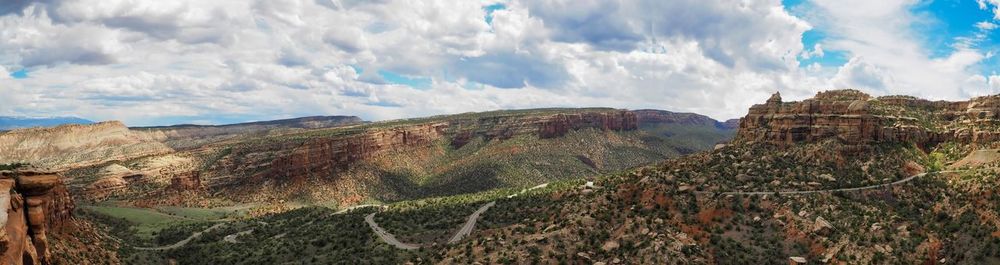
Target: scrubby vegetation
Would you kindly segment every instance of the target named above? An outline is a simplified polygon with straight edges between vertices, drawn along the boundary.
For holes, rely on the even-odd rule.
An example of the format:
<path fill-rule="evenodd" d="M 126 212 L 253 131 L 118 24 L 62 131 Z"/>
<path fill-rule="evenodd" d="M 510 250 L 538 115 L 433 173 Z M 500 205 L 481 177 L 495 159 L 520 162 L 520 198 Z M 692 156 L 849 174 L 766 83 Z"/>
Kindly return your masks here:
<path fill-rule="evenodd" d="M 156 254 L 182 263 L 251 264 L 283 262 L 301 264 L 461 263 L 508 264 L 531 263 L 661 263 L 774 264 L 787 263 L 791 257 L 801 257 L 811 263 L 910 264 L 932 261 L 963 264 L 988 264 L 1000 262 L 1000 197 L 995 188 L 1000 182 L 993 163 L 964 173 L 932 174 L 897 185 L 860 191 L 819 193 L 804 195 L 717 195 L 699 191 L 813 190 L 891 182 L 904 176 L 901 169 L 911 162 L 935 169 L 952 163 L 950 155 L 926 155 L 916 147 L 903 144 L 882 144 L 862 148 L 827 141 L 782 148 L 765 145 L 730 146 L 712 152 L 671 160 L 662 164 L 603 175 L 589 185 L 581 179 L 552 182 L 547 187 L 529 191 L 509 188 L 464 195 L 403 201 L 389 205 L 387 211 L 369 207 L 338 215 L 325 208 L 308 207 L 279 214 L 232 222 L 210 232 L 186 246 Z M 402 241 L 425 245 L 416 251 L 399 250 L 381 241 L 364 222 L 364 216 L 377 210 L 375 221 Z M 445 243 L 471 212 L 490 200 L 497 204 L 483 214 L 472 235 L 456 244 Z M 174 239 L 205 226 L 189 225 L 161 232 L 161 237 Z M 828 176 L 838 180 L 817 185 L 803 185 L 795 183 L 824 181 Z M 226 242 L 226 236 L 237 235 L 238 243 Z"/>
<path fill-rule="evenodd" d="M 28 166 L 28 164 L 18 163 L 13 163 L 11 164 L 0 164 L 0 170 L 12 170 L 20 168 L 26 166 Z"/>

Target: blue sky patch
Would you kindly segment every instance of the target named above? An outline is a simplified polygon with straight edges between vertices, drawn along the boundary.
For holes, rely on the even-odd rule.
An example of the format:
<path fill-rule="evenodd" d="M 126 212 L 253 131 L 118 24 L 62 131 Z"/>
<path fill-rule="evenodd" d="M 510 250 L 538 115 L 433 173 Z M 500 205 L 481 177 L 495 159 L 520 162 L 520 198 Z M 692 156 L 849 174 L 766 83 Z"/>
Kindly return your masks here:
<path fill-rule="evenodd" d="M 431 79 L 426 77 L 411 77 L 402 75 L 389 71 L 383 70 L 379 70 L 378 73 L 387 83 L 404 85 L 412 87 L 418 89 L 426 89 L 430 88 L 431 83 Z"/>
<path fill-rule="evenodd" d="M 993 20 L 993 13 L 989 10 L 982 10 L 975 1 L 939 0 L 920 4 L 914 7 L 912 11 L 919 16 L 930 18 L 927 23 L 915 24 L 912 28 L 918 35 L 923 37 L 924 46 L 930 53 L 932 58 L 943 58 L 951 55 L 955 50 L 956 38 L 972 38 L 981 31 L 976 27 L 977 23 L 985 21 L 995 23 L 999 23 Z M 987 37 L 969 48 L 982 48 L 993 44 L 998 40 L 994 35 L 987 33 Z"/>
<path fill-rule="evenodd" d="M 355 72 L 357 75 L 361 75 L 364 71 L 364 69 L 356 65 L 349 65 Z"/>
<path fill-rule="evenodd" d="M 364 103 L 365 105 L 383 107 L 393 107 L 395 108 L 402 107 L 402 105 L 397 103 L 382 101 L 374 101 L 370 102 Z"/>
<path fill-rule="evenodd" d="M 833 50 L 825 44 L 829 37 L 825 32 L 818 28 L 814 28 L 803 33 L 802 37 L 802 41 L 804 52 L 814 52 L 814 46 L 819 43 L 823 50 L 823 56 L 812 55 L 805 59 L 801 54 L 796 55 L 801 67 L 805 68 L 815 63 L 825 67 L 838 67 L 845 64 L 850 58 L 850 54 L 846 51 L 840 50 Z M 806 0 L 782 0 L 782 4 L 787 12 L 795 16 L 802 18 L 806 18 L 811 4 Z"/>
<path fill-rule="evenodd" d="M 845 64 L 850 58 L 848 52 L 839 50 L 832 50 L 822 45 L 824 40 L 827 38 L 824 32 L 814 29 L 803 33 L 802 39 L 803 47 L 805 52 L 813 52 L 816 44 L 820 44 L 823 50 L 823 56 L 811 56 L 807 59 L 800 55 L 798 57 L 801 67 L 806 67 L 815 63 L 817 63 L 822 66 L 839 66 Z"/>
<path fill-rule="evenodd" d="M 483 9 L 484 9 L 486 13 L 485 20 L 487 24 L 492 25 L 493 17 L 493 12 L 498 10 L 502 10 L 506 8 L 505 4 L 500 3 L 496 3 L 496 4 L 489 5 L 484 7 Z"/>
<path fill-rule="evenodd" d="M 28 73 L 27 69 L 20 69 L 22 70 L 15 71 L 9 74 L 12 78 L 19 79 L 23 79 L 28 78 Z"/>

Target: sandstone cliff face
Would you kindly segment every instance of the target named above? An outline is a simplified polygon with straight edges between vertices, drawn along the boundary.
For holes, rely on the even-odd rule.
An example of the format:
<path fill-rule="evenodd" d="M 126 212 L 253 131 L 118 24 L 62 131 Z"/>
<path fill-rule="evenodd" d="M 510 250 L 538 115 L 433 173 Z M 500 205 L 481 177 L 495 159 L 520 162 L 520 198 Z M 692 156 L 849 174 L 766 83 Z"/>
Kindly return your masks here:
<path fill-rule="evenodd" d="M 603 130 L 620 131 L 628 131 L 638 129 L 638 121 L 637 116 L 634 112 L 628 111 L 620 111 L 622 112 L 600 113 L 566 114 L 561 114 L 543 119 L 528 126 L 538 126 L 538 138 L 551 138 L 563 136 L 570 131 L 586 128 L 595 128 Z"/>
<path fill-rule="evenodd" d="M 37 167 L 58 171 L 66 169 L 98 164 L 113 160 L 124 160 L 143 156 L 168 153 L 173 150 L 143 133 L 131 131 L 121 123 L 116 121 L 112 121 L 88 125 L 67 125 L 49 128 L 41 128 L 21 129 L 0 133 L 0 164 L 15 163 L 29 163 Z"/>
<path fill-rule="evenodd" d="M 118 164 L 112 164 L 101 169 L 97 174 L 97 180 L 87 186 L 81 193 L 92 198 L 102 199 L 124 190 L 128 188 L 129 181 L 126 179 L 134 179 L 138 176 L 142 176 L 138 173 Z"/>
<path fill-rule="evenodd" d="M 366 132 L 342 138 L 322 138 L 309 140 L 302 146 L 295 149 L 288 155 L 277 158 L 271 164 L 267 177 L 282 179 L 303 180 L 303 178 L 328 176 L 333 172 L 344 168 L 354 162 L 374 156 L 387 151 L 399 150 L 403 148 L 425 146 L 436 140 L 444 137 L 444 131 L 448 124 L 434 123 Z"/>
<path fill-rule="evenodd" d="M 4 171 L 0 173 L 0 218 L 3 228 L 0 232 L 0 254 L 4 264 L 52 264 L 52 256 L 49 249 L 50 245 L 47 235 L 51 233 L 58 233 L 71 226 L 72 211 L 75 207 L 69 194 L 58 175 L 48 173 L 23 171 L 17 172 Z"/>
<path fill-rule="evenodd" d="M 752 106 L 747 115 L 741 119 L 736 141 L 759 141 L 782 145 L 800 142 L 807 142 L 829 138 L 837 138 L 849 144 L 862 144 L 878 142 L 910 142 L 925 146 L 930 146 L 946 141 L 954 141 L 966 143 L 982 143 L 996 140 L 1000 133 L 998 125 L 1000 114 L 1000 97 L 996 96 L 974 98 L 968 101 L 951 102 L 941 101 L 930 101 L 904 96 L 891 96 L 875 98 L 855 90 L 837 90 L 818 93 L 814 98 L 796 102 L 783 102 L 777 93 L 765 103 Z"/>

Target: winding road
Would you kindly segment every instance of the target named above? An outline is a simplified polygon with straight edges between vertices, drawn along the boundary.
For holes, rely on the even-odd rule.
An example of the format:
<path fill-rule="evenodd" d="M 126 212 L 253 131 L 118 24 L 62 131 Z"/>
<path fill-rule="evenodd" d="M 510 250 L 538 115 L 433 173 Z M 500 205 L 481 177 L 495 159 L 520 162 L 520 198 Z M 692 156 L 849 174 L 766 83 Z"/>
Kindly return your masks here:
<path fill-rule="evenodd" d="M 394 235 L 389 233 L 375 223 L 374 219 L 375 213 L 371 213 L 365 217 L 365 220 L 371 228 L 383 241 L 400 249 L 409 250 L 417 249 L 420 247 L 419 245 L 404 243 L 397 240 Z"/>
<path fill-rule="evenodd" d="M 225 242 L 234 243 L 240 243 L 240 241 L 236 239 L 238 238 L 238 237 L 251 234 L 253 231 L 252 229 L 250 230 L 242 231 L 237 233 L 225 236 L 223 239 Z"/>
<path fill-rule="evenodd" d="M 494 201 L 490 201 L 468 216 L 466 221 L 463 225 L 447 243 L 452 244 L 460 241 L 471 233 L 480 216 L 497 203 Z M 405 243 L 398 241 L 395 236 L 378 226 L 374 219 L 375 213 L 371 213 L 365 217 L 365 220 L 371 228 L 383 241 L 400 249 L 409 250 L 418 249 L 420 245 Z M 545 183 L 526 189 L 524 189 L 517 193 L 507 196 L 507 198 L 511 198 L 517 195 L 533 190 L 547 187 L 549 183 Z M 354 207 L 379 206 L 386 208 L 386 206 L 376 205 L 359 205 Z M 344 212 L 348 209 L 346 209 L 341 212 Z"/>
<path fill-rule="evenodd" d="M 134 247 L 134 249 L 141 250 L 167 250 L 174 249 L 182 247 L 191 241 L 201 236 L 202 234 L 218 228 L 226 224 L 224 223 L 218 223 L 202 231 L 193 233 L 192 235 L 187 238 L 173 244 L 165 246 L 155 247 Z"/>
<path fill-rule="evenodd" d="M 349 211 L 356 209 L 370 207 L 377 207 L 386 208 L 387 206 L 376 204 L 364 204 L 360 205 L 357 205 L 349 207 L 333 213 L 333 215 L 337 215 L 346 213 Z"/>
<path fill-rule="evenodd" d="M 925 176 L 929 174 L 948 173 L 960 172 L 962 170 L 951 170 L 947 171 L 940 171 L 917 174 L 894 182 L 871 185 L 859 187 L 816 190 L 783 191 L 735 191 L 721 192 L 699 191 L 693 192 L 696 194 L 709 194 L 732 195 L 772 195 L 776 194 L 783 195 L 798 195 L 803 194 L 826 193 L 838 192 L 855 191 L 873 189 L 897 185 L 908 182 L 914 179 Z"/>
<path fill-rule="evenodd" d="M 450 244 L 455 243 L 461 240 L 466 236 L 470 235 L 479 217 L 479 216 L 491 207 L 495 205 L 495 201 L 492 201 L 481 207 L 471 215 L 468 218 L 466 222 L 463 226 L 448 242 Z"/>

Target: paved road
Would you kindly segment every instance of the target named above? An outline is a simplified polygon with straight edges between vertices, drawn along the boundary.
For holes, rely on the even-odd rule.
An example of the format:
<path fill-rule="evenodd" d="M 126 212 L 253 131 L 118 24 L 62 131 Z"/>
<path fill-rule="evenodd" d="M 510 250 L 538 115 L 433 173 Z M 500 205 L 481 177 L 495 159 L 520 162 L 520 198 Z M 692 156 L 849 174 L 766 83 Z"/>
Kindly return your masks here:
<path fill-rule="evenodd" d="M 171 245 L 156 247 L 134 247 L 134 249 L 141 250 L 165 250 L 174 249 L 182 247 L 191 241 L 199 237 L 204 233 L 216 229 L 226 224 L 224 223 L 218 223 L 200 232 L 196 232 L 187 238 Z"/>
<path fill-rule="evenodd" d="M 455 243 L 459 241 L 470 234 L 479 218 L 479 216 L 491 207 L 495 205 L 495 201 L 492 201 L 481 207 L 471 215 L 468 218 L 466 222 L 463 226 L 448 242 L 450 244 Z"/>
<path fill-rule="evenodd" d="M 465 223 L 448 242 L 450 244 L 455 243 L 470 235 L 481 214 L 488 210 L 491 207 L 495 205 L 495 201 L 492 201 L 482 206 L 476 211 L 467 217 L 467 221 Z M 419 245 L 400 242 L 392 235 L 377 225 L 374 220 L 375 213 L 371 213 L 365 217 L 365 220 L 376 234 L 385 242 L 398 248 L 409 250 L 419 248 Z M 549 183 L 545 183 L 526 189 L 522 190 L 518 193 L 508 196 L 508 198 L 533 190 L 547 187 Z M 350 209 L 362 207 L 377 206 L 385 208 L 387 206 L 377 205 L 359 205 L 343 210 L 337 213 L 345 212 Z"/>
<path fill-rule="evenodd" d="M 774 195 L 772 194 L 789 195 L 809 194 L 818 193 L 826 193 L 865 190 L 879 188 L 901 184 L 926 175 L 934 173 L 950 173 L 959 172 L 959 170 L 952 170 L 948 171 L 942 171 L 918 174 L 893 182 L 859 187 L 816 190 L 785 191 L 754 191 L 748 192 L 738 191 L 720 192 L 698 191 L 694 192 L 697 194 L 710 194 L 733 195 Z"/>
<path fill-rule="evenodd" d="M 383 241 L 400 249 L 409 250 L 417 249 L 420 247 L 419 245 L 404 243 L 397 240 L 394 236 L 383 229 L 376 224 L 374 220 L 375 213 L 371 213 L 365 217 L 365 220 L 371 228 Z"/>
<path fill-rule="evenodd" d="M 236 239 L 239 237 L 245 235 L 251 234 L 253 231 L 251 228 L 251 230 L 243 231 L 233 234 L 225 236 L 223 239 L 225 242 L 234 243 L 239 243 L 241 242 Z"/>
<path fill-rule="evenodd" d="M 334 213 L 334 215 L 343 214 L 351 210 L 368 207 L 378 207 L 385 208 L 388 206 L 373 204 L 363 204 L 361 205 L 357 205 L 346 208 L 341 210 Z"/>

